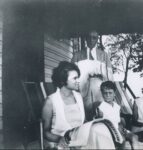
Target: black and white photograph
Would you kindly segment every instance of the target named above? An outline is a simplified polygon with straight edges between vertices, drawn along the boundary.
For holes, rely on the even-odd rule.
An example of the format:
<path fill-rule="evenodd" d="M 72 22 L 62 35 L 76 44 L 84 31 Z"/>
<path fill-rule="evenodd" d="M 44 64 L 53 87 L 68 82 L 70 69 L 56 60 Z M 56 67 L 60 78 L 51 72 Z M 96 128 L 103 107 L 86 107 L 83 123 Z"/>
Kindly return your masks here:
<path fill-rule="evenodd" d="M 106 149 L 117 150 L 136 150 L 143 149 L 143 0 L 0 0 L 0 150 L 78 150 L 82 149 L 89 150 L 102 150 Z"/>

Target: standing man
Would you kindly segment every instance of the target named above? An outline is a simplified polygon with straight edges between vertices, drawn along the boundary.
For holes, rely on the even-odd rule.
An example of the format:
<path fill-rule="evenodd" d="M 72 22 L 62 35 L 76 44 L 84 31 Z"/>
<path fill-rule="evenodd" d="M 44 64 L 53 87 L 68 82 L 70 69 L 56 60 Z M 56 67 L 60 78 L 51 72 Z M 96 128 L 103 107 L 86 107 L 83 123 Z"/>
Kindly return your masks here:
<path fill-rule="evenodd" d="M 81 74 L 80 79 L 80 91 L 84 101 L 85 111 L 87 120 L 91 120 L 93 117 L 94 112 L 93 111 L 93 103 L 96 101 L 101 101 L 103 100 L 101 95 L 100 88 L 102 81 L 106 80 L 110 77 L 111 80 L 112 78 L 112 73 L 108 73 L 110 72 L 107 66 L 110 66 L 108 65 L 110 62 L 107 53 L 106 53 L 102 50 L 98 48 L 97 44 L 99 37 L 98 33 L 95 31 L 93 31 L 86 35 L 85 40 L 86 38 L 86 44 L 87 46 L 85 50 L 82 50 L 74 53 L 72 60 L 72 62 L 75 62 L 78 66 L 80 70 Z"/>

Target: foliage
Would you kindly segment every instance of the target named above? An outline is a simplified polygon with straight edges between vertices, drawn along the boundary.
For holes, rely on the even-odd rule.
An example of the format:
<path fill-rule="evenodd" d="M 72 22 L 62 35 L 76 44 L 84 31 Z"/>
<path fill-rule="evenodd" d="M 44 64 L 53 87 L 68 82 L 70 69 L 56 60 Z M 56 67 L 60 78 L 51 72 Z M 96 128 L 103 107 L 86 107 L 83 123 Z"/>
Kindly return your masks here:
<path fill-rule="evenodd" d="M 118 72 L 122 71 L 123 72 L 127 72 L 129 68 L 133 70 L 133 72 L 139 72 L 143 71 L 143 35 L 135 33 L 133 34 L 124 34 L 112 35 L 108 36 L 105 45 L 106 45 L 105 47 L 109 46 L 108 47 L 111 52 L 111 60 L 113 67 L 113 72 Z"/>

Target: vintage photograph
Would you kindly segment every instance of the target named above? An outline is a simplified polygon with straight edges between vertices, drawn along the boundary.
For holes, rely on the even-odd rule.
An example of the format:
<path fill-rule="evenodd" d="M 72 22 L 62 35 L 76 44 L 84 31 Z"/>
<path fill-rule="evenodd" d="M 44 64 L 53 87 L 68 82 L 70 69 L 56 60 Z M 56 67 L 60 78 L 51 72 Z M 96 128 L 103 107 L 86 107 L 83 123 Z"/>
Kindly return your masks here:
<path fill-rule="evenodd" d="M 143 16 L 143 0 L 0 0 L 0 149 L 11 150 L 69 150 L 90 149 L 94 150 L 113 149 L 117 150 L 122 149 L 127 149 L 134 150 L 143 149 Z"/>

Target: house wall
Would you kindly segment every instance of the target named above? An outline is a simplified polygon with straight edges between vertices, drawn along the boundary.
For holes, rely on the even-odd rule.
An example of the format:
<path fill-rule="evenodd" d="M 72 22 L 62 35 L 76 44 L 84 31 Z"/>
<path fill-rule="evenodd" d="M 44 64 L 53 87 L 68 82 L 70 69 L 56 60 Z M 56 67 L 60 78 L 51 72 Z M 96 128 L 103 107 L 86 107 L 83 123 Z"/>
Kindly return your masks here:
<path fill-rule="evenodd" d="M 25 132 L 25 126 L 27 125 L 29 114 L 29 108 L 27 100 L 22 83 L 22 82 L 29 81 L 39 82 L 44 80 L 44 41 L 42 21 L 42 17 L 36 9 L 36 7 L 28 8 L 28 6 L 24 3 L 21 5 L 17 3 L 16 4 L 12 4 L 6 7 L 3 12 L 4 16 L 3 17 L 3 42 L 2 65 L 3 65 L 2 72 L 3 72 L 2 77 L 2 85 L 3 93 L 2 97 L 3 103 L 3 128 L 4 142 L 5 148 L 10 149 L 15 149 L 26 142 Z"/>
<path fill-rule="evenodd" d="M 2 97 L 3 101 L 3 126 L 4 144 L 5 148 L 15 149 L 20 147 L 27 140 L 24 134 L 25 134 L 24 130 L 28 120 L 29 110 L 27 99 L 21 82 L 34 81 L 32 82 L 50 81 L 51 74 L 53 67 L 57 66 L 60 61 L 65 60 L 70 61 L 72 54 L 72 45 L 70 40 L 57 40 L 49 37 L 45 35 L 45 39 L 44 36 L 42 13 L 37 12 L 36 7 L 30 8 L 26 5 L 11 5 L 4 9 L 3 16 L 3 44 L 2 63 L 3 67 L 2 70 L 3 74 L 2 79 L 2 85 L 3 93 Z"/>
<path fill-rule="evenodd" d="M 73 55 L 73 48 L 72 41 L 70 40 L 57 40 L 52 38 L 47 35 L 45 35 L 44 42 L 44 61 L 45 77 L 45 81 L 47 82 L 51 82 L 51 77 L 53 68 L 57 66 L 60 61 L 70 61 Z"/>

